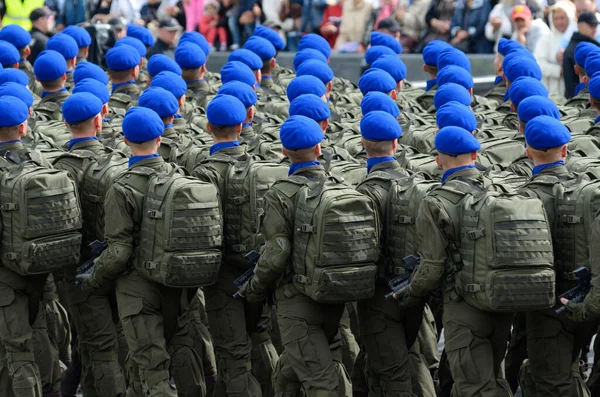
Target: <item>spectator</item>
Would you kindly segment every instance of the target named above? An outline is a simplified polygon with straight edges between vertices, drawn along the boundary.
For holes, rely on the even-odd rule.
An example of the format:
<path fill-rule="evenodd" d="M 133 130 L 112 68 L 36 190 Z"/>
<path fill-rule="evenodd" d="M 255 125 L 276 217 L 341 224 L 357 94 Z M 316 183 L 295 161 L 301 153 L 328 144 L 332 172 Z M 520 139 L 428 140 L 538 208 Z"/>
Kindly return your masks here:
<path fill-rule="evenodd" d="M 87 21 L 87 14 L 88 4 L 87 0 L 64 0 L 63 6 L 57 14 L 57 24 L 62 27 L 79 24 Z"/>
<path fill-rule="evenodd" d="M 343 5 L 342 20 L 339 29 L 340 33 L 336 43 L 336 49 L 339 50 L 345 48 L 349 50 L 344 52 L 356 52 L 362 43 L 365 34 L 366 26 L 371 16 L 372 8 L 370 4 L 365 0 L 344 0 Z M 352 51 L 355 47 L 356 51 Z"/>
<path fill-rule="evenodd" d="M 177 34 L 181 29 L 181 27 L 177 21 L 173 17 L 168 19 L 164 19 L 160 21 L 157 39 L 155 45 L 150 50 L 147 55 L 148 61 L 154 54 L 163 54 L 168 56 L 172 59 L 174 59 L 174 54 L 176 47 L 175 45 Z"/>
<path fill-rule="evenodd" d="M 428 26 L 428 31 L 421 44 L 423 47 L 433 40 L 440 40 L 448 42 L 450 41 L 450 34 L 451 22 L 454 11 L 454 0 L 433 0 L 426 15 L 425 19 Z"/>
<path fill-rule="evenodd" d="M 467 53 L 490 53 L 493 47 L 492 43 L 485 37 L 485 32 L 486 16 L 490 13 L 491 5 L 489 0 L 456 0 L 454 7 L 454 13 L 452 19 L 450 34 L 451 38 L 451 44 L 455 47 Z"/>
<path fill-rule="evenodd" d="M 220 4 L 213 0 L 209 0 L 204 6 L 203 15 L 200 24 L 200 31 L 206 38 L 211 48 L 212 52 L 215 48 L 215 41 L 218 36 L 221 51 L 226 51 L 227 47 L 227 31 L 225 27 L 219 24 L 221 23 L 219 12 Z"/>
<path fill-rule="evenodd" d="M 339 30 L 342 18 L 342 6 L 339 0 L 329 0 L 327 8 L 325 10 L 320 28 L 320 33 L 323 37 L 327 39 L 331 48 L 335 47 L 337 38 L 339 34 Z"/>
<path fill-rule="evenodd" d="M 16 24 L 28 31 L 31 29 L 32 25 L 29 17 L 32 11 L 37 8 L 44 7 L 44 0 L 38 0 L 26 1 L 18 0 L 4 0 L 0 2 L 0 17 L 1 21 L 0 26 L 3 26 L 12 24 Z"/>
<path fill-rule="evenodd" d="M 306 33 L 318 33 L 323 18 L 324 12 L 327 6 L 326 0 L 291 0 L 292 8 L 294 4 L 300 4 L 302 16 L 300 31 Z"/>
<path fill-rule="evenodd" d="M 516 5 L 527 5 L 530 9 L 535 17 L 543 18 L 543 11 L 545 8 L 545 0 L 501 0 L 492 10 L 489 15 L 485 30 L 486 37 L 490 40 L 494 42 L 494 49 L 496 49 L 499 40 L 503 37 L 509 39 L 513 33 L 513 25 L 511 21 L 512 11 Z"/>
<path fill-rule="evenodd" d="M 385 19 L 388 20 L 393 19 L 395 11 L 397 7 L 399 0 L 382 0 L 380 3 L 379 10 L 375 9 L 374 11 L 376 14 L 376 19 L 374 25 L 374 29 L 378 29 L 379 24 Z M 398 31 L 400 30 L 398 24 Z M 372 3 L 373 7 L 376 6 Z"/>
<path fill-rule="evenodd" d="M 529 8 L 523 5 L 518 5 L 514 7 L 511 17 L 512 22 L 513 20 L 513 33 L 511 38 L 519 43 L 532 53 L 535 49 L 537 43 L 541 37 L 551 32 L 550 30 L 542 19 L 534 19 Z"/>
<path fill-rule="evenodd" d="M 146 4 L 141 8 L 140 14 L 140 18 L 143 20 L 145 25 L 149 24 L 160 19 L 159 16 L 159 8 L 161 4 L 161 0 L 148 0 Z"/>
<path fill-rule="evenodd" d="M 588 42 L 600 47 L 600 45 L 595 39 L 597 32 L 598 20 L 594 12 L 583 12 L 578 18 L 577 27 L 578 31 L 574 32 L 568 45 L 564 53 L 563 60 L 563 73 L 565 85 L 565 97 L 568 99 L 572 98 L 575 94 L 575 88 L 579 83 L 579 79 L 574 69 L 575 63 L 575 49 L 580 42 Z"/>
<path fill-rule="evenodd" d="M 548 90 L 550 95 L 558 94 L 564 96 L 565 90 L 565 86 L 562 73 L 564 49 L 560 49 L 560 43 L 563 36 L 567 35 L 571 35 L 576 28 L 575 7 L 573 3 L 564 0 L 556 3 L 550 10 L 549 20 L 550 24 L 550 31 L 540 38 L 535 48 L 534 53 L 536 59 L 542 71 L 543 75 L 542 81 Z"/>
<path fill-rule="evenodd" d="M 232 7 L 228 22 L 230 32 L 232 36 L 232 41 L 233 43 L 230 49 L 233 50 L 238 49 L 248 38 L 252 36 L 256 23 L 256 21 L 262 14 L 259 4 L 254 0 L 239 0 L 237 4 Z"/>
<path fill-rule="evenodd" d="M 202 23 L 202 19 L 204 15 L 205 1 L 203 0 L 188 0 L 183 2 L 183 6 L 184 12 L 186 16 L 186 31 L 198 31 Z"/>
<path fill-rule="evenodd" d="M 30 32 L 32 39 L 30 46 L 31 52 L 27 60 L 32 64 L 33 64 L 39 53 L 45 50 L 49 35 L 52 29 L 52 22 L 51 18 L 53 15 L 49 8 L 45 7 L 34 9 L 30 15 L 30 19 L 32 23 L 32 28 Z"/>
<path fill-rule="evenodd" d="M 403 47 L 403 52 L 412 52 L 417 48 L 421 35 L 427 28 L 425 20 L 425 16 L 431 4 L 431 0 L 401 0 L 395 12 L 395 16 L 401 27 L 401 33 L 400 42 Z"/>
<path fill-rule="evenodd" d="M 386 18 L 379 21 L 376 25 L 376 30 L 383 33 L 390 35 L 394 37 L 398 40 L 400 39 L 400 32 L 401 28 L 398 22 L 393 18 Z"/>

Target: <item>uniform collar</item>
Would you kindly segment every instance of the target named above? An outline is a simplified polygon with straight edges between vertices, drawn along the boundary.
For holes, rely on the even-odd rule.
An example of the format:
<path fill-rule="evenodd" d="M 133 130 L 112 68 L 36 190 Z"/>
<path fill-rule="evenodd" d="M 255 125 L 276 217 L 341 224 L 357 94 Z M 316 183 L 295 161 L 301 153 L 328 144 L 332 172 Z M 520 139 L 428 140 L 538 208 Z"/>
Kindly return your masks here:
<path fill-rule="evenodd" d="M 494 83 L 495 86 L 500 84 L 503 80 L 502 76 L 496 76 Z"/>
<path fill-rule="evenodd" d="M 288 175 L 292 175 L 297 173 L 301 171 L 302 169 L 310 167 L 319 166 L 322 164 L 318 161 L 306 161 L 308 162 L 303 162 L 293 163 L 290 165 Z"/>
<path fill-rule="evenodd" d="M 173 137 L 177 137 L 178 135 L 177 129 L 176 131 L 173 125 L 174 124 L 168 124 L 164 126 L 164 131 L 162 135 L 162 137 L 168 138 Z"/>
<path fill-rule="evenodd" d="M 126 82 L 114 84 L 112 86 L 112 94 L 114 94 L 117 89 L 121 87 L 123 87 L 127 85 L 134 85 L 136 84 L 135 80 L 131 80 Z"/>
<path fill-rule="evenodd" d="M 546 169 L 559 166 L 563 166 L 565 165 L 565 161 L 564 160 L 560 160 L 552 163 L 543 164 L 539 165 L 533 167 L 532 176 L 534 176 Z"/>
<path fill-rule="evenodd" d="M 70 139 L 68 146 L 68 149 L 70 152 L 73 147 L 75 145 L 79 143 L 91 141 L 98 141 L 98 138 L 96 137 L 85 137 L 81 138 L 74 138 Z"/>
<path fill-rule="evenodd" d="M 214 144 L 210 147 L 209 154 L 212 155 L 217 152 L 224 149 L 234 147 L 240 146 L 240 144 L 238 140 L 233 140 L 235 141 L 227 142 L 222 142 L 215 144 Z"/>
<path fill-rule="evenodd" d="M 600 122 L 600 115 L 597 117 L 596 116 L 595 122 L 594 120 L 595 124 L 596 124 Z"/>
<path fill-rule="evenodd" d="M 586 89 L 586 87 L 585 83 L 581 82 L 575 87 L 575 96 L 579 94 L 585 87 Z"/>
<path fill-rule="evenodd" d="M 426 92 L 429 91 L 434 88 L 437 84 L 437 79 L 426 80 Z"/>
<path fill-rule="evenodd" d="M 130 168 L 136 164 L 144 160 L 157 158 L 161 158 L 160 157 L 158 153 L 154 153 L 154 154 L 142 156 L 131 156 L 129 160 L 129 168 Z"/>
<path fill-rule="evenodd" d="M 450 177 L 458 172 L 469 169 L 476 169 L 475 165 L 467 165 L 463 166 L 450 169 L 444 172 L 441 179 L 442 183 L 445 183 Z"/>
<path fill-rule="evenodd" d="M 387 162 L 395 162 L 396 158 L 392 156 L 384 156 L 382 157 L 372 157 L 367 159 L 367 172 L 370 173 L 372 169 L 375 165 Z"/>
<path fill-rule="evenodd" d="M 69 91 L 67 89 L 63 87 L 57 91 L 52 92 L 42 91 L 41 96 L 41 98 L 44 98 L 51 95 L 61 93 L 65 93 Z"/>

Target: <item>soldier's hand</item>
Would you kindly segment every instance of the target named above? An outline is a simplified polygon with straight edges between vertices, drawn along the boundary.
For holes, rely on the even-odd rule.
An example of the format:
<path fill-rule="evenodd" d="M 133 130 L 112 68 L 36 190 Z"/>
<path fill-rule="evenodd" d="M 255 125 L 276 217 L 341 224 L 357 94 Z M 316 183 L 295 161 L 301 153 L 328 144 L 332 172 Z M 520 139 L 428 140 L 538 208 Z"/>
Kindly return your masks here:
<path fill-rule="evenodd" d="M 561 298 L 561 302 L 565 307 L 568 313 L 568 317 L 572 320 L 576 322 L 582 322 L 586 321 L 586 316 L 585 307 L 584 303 L 578 303 L 570 301 L 564 298 Z"/>
<path fill-rule="evenodd" d="M 266 295 L 263 293 L 257 291 L 253 288 L 251 288 L 251 284 L 250 282 L 245 285 L 244 285 L 240 291 L 240 296 L 241 296 L 251 303 L 256 303 L 263 302 L 265 299 Z"/>
<path fill-rule="evenodd" d="M 422 298 L 411 296 L 410 292 L 408 287 L 401 290 L 395 294 L 394 293 L 394 298 L 398 301 L 399 305 L 403 307 L 413 307 L 418 305 L 422 303 Z"/>
<path fill-rule="evenodd" d="M 84 291 L 90 291 L 95 289 L 98 287 L 97 284 L 91 276 L 91 274 L 87 273 L 81 273 L 83 274 L 78 274 L 76 275 L 76 279 L 79 283 L 79 284 Z"/>

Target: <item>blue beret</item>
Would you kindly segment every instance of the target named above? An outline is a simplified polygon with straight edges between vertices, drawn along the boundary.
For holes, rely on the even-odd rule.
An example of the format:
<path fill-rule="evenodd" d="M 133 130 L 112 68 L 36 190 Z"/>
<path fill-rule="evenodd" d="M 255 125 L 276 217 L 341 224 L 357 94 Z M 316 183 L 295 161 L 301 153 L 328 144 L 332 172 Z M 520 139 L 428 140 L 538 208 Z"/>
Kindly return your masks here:
<path fill-rule="evenodd" d="M 397 54 L 402 54 L 402 47 L 398 41 L 392 36 L 385 33 L 379 32 L 372 32 L 370 38 L 370 42 L 371 46 L 378 46 L 380 45 L 385 46 L 393 50 Z"/>
<path fill-rule="evenodd" d="M 434 142 L 436 149 L 441 153 L 448 155 L 455 156 L 475 152 L 479 150 L 480 144 L 470 131 L 460 127 L 453 126 L 449 126 L 440 129 L 437 133 Z"/>
<path fill-rule="evenodd" d="M 173 116 L 179 112 L 179 105 L 177 100 L 172 93 L 160 87 L 151 87 L 145 90 L 140 97 L 138 102 L 138 106 L 150 109 L 157 113 L 161 118 L 166 117 Z"/>
<path fill-rule="evenodd" d="M 548 92 L 545 86 L 538 80 L 534 78 L 525 76 L 524 77 L 520 77 L 513 82 L 512 83 L 508 91 L 511 102 L 518 108 L 522 100 L 528 97 L 533 96 L 541 96 L 548 97 Z"/>
<path fill-rule="evenodd" d="M 561 116 L 559 109 L 553 101 L 547 97 L 541 96 L 531 96 L 524 99 L 520 104 L 518 108 L 518 116 L 520 120 L 526 123 L 539 116 L 545 115 L 560 120 Z"/>
<path fill-rule="evenodd" d="M 331 115 L 329 108 L 326 102 L 321 98 L 311 94 L 305 94 L 298 97 L 291 102 L 289 108 L 289 116 L 299 115 L 307 117 L 319 122 L 329 119 Z"/>
<path fill-rule="evenodd" d="M 404 80 L 407 74 L 407 69 L 403 61 L 395 55 L 394 56 L 388 55 L 383 55 L 376 60 L 371 66 L 374 68 L 383 70 L 389 73 L 397 83 Z"/>
<path fill-rule="evenodd" d="M 210 53 L 210 46 L 208 42 L 204 36 L 198 32 L 193 31 L 191 32 L 187 32 L 183 33 L 179 41 L 179 45 L 186 42 L 191 42 L 199 46 L 204 52 L 207 58 Z"/>
<path fill-rule="evenodd" d="M 594 75 L 589 81 L 588 85 L 588 89 L 591 97 L 595 99 L 600 99 L 600 73 Z"/>
<path fill-rule="evenodd" d="M 377 46 L 372 46 L 366 51 L 365 56 L 366 64 L 371 65 L 378 59 L 382 56 L 386 55 L 397 56 L 397 55 L 393 50 L 388 47 L 381 45 Z"/>
<path fill-rule="evenodd" d="M 590 53 L 586 60 L 584 69 L 587 75 L 591 77 L 595 74 L 600 71 L 600 51 L 596 52 Z"/>
<path fill-rule="evenodd" d="M 220 72 L 221 76 L 221 80 L 223 84 L 232 81 L 240 81 L 252 87 L 256 84 L 256 77 L 251 69 L 245 64 L 238 61 L 232 61 L 224 65 Z"/>
<path fill-rule="evenodd" d="M 132 69 L 139 65 L 141 60 L 141 57 L 139 53 L 134 47 L 125 44 L 118 47 L 114 47 L 108 50 L 106 54 L 106 63 L 108 68 L 114 71 L 123 71 L 127 70 Z"/>
<path fill-rule="evenodd" d="M 153 77 L 163 71 L 169 71 L 181 75 L 182 71 L 178 64 L 174 60 L 163 54 L 155 54 L 148 60 L 147 69 L 149 74 Z"/>
<path fill-rule="evenodd" d="M 106 85 L 92 78 L 88 78 L 82 80 L 75 85 L 72 92 L 74 93 L 85 92 L 90 93 L 94 95 L 104 104 L 108 103 L 110 96 L 110 94 Z"/>
<path fill-rule="evenodd" d="M 313 33 L 310 33 L 303 36 L 300 40 L 298 44 L 298 50 L 302 50 L 306 48 L 312 48 L 322 52 L 325 57 L 329 59 L 331 52 L 331 48 L 327 40 L 323 38 L 323 37 Z"/>
<path fill-rule="evenodd" d="M 380 92 L 373 91 L 366 94 L 363 98 L 360 105 L 362 114 L 365 115 L 373 111 L 383 111 L 390 114 L 395 118 L 399 117 L 400 112 L 399 108 L 395 101 L 388 95 L 384 93 Z"/>
<path fill-rule="evenodd" d="M 12 44 L 8 42 L 0 40 L 0 63 L 4 67 L 10 67 L 20 62 L 20 54 L 16 47 Z"/>
<path fill-rule="evenodd" d="M 175 60 L 179 66 L 183 69 L 196 69 L 202 67 L 206 62 L 206 56 L 202 49 L 194 43 L 190 42 L 186 42 L 178 46 L 175 52 Z"/>
<path fill-rule="evenodd" d="M 94 95 L 88 92 L 73 93 L 63 104 L 62 109 L 63 117 L 66 122 L 70 124 L 77 124 L 90 119 L 100 114 L 104 103 Z"/>
<path fill-rule="evenodd" d="M 16 97 L 10 96 L 2 96 L 0 99 L 0 127 L 12 127 L 20 125 L 28 119 L 29 115 L 29 108 L 21 100 Z"/>
<path fill-rule="evenodd" d="M 235 97 L 243 103 L 246 109 L 251 107 L 255 105 L 257 101 L 257 96 L 255 90 L 249 85 L 239 81 L 232 81 L 222 85 L 218 92 L 218 95 L 227 95 Z"/>
<path fill-rule="evenodd" d="M 135 38 L 141 41 L 146 47 L 150 47 L 154 46 L 155 42 L 153 37 L 150 31 L 146 28 L 142 26 L 133 24 L 129 24 L 127 28 L 127 36 Z"/>
<path fill-rule="evenodd" d="M 234 51 L 230 54 L 228 58 L 228 62 L 237 61 L 246 64 L 250 69 L 255 70 L 260 70 L 263 66 L 263 62 L 261 58 L 253 52 L 247 49 L 243 48 L 242 49 L 238 49 Z"/>
<path fill-rule="evenodd" d="M 206 112 L 207 119 L 212 125 L 221 126 L 236 126 L 243 123 L 246 119 L 247 115 L 246 108 L 242 102 L 235 97 L 228 95 L 218 95 L 213 98 L 207 107 Z"/>
<path fill-rule="evenodd" d="M 437 62 L 439 54 L 446 48 L 451 48 L 451 45 L 446 42 L 439 40 L 434 40 L 429 43 L 423 48 L 423 60 L 426 65 L 435 66 L 437 67 Z"/>
<path fill-rule="evenodd" d="M 307 48 L 300 51 L 294 56 L 293 62 L 294 70 L 297 70 L 301 65 L 305 61 L 313 59 L 318 60 L 326 64 L 328 59 L 319 51 L 311 48 Z"/>
<path fill-rule="evenodd" d="M 449 65 L 438 71 L 436 79 L 438 86 L 442 86 L 447 83 L 455 83 L 462 86 L 467 89 L 472 89 L 474 85 L 473 78 L 469 72 L 463 68 L 458 66 L 453 65 Z"/>
<path fill-rule="evenodd" d="M 58 52 L 67 60 L 71 59 L 76 58 L 79 52 L 79 48 L 76 41 L 70 36 L 64 33 L 59 33 L 52 36 L 47 42 L 46 49 L 53 50 Z"/>
<path fill-rule="evenodd" d="M 39 54 L 34 63 L 34 73 L 37 79 L 42 82 L 47 81 L 56 80 L 65 74 L 67 69 L 66 59 L 58 52 L 50 50 L 46 50 Z"/>
<path fill-rule="evenodd" d="M 449 47 L 442 50 L 439 54 L 437 60 L 437 65 L 438 71 L 449 65 L 454 65 L 459 66 L 463 68 L 469 72 L 471 72 L 471 66 L 469 58 L 461 51 L 457 49 Z"/>
<path fill-rule="evenodd" d="M 136 106 L 128 109 L 122 122 L 122 128 L 125 138 L 132 143 L 142 143 L 153 140 L 161 136 L 164 131 L 164 124 L 160 116 L 151 109 Z"/>
<path fill-rule="evenodd" d="M 1 85 L 7 82 L 15 82 L 28 87 L 29 82 L 29 78 L 26 73 L 21 70 L 14 68 L 8 68 L 0 71 L 0 85 Z"/>
<path fill-rule="evenodd" d="M 510 40 L 505 38 L 501 38 L 498 42 L 498 53 L 499 53 L 503 56 L 507 56 L 510 52 L 515 51 L 527 51 L 526 48 L 521 45 L 521 44 L 514 40 Z"/>
<path fill-rule="evenodd" d="M 261 37 L 268 40 L 278 51 L 285 49 L 285 43 L 276 31 L 272 29 L 262 25 L 257 25 L 254 30 L 253 35 Z"/>
<path fill-rule="evenodd" d="M 576 64 L 582 67 L 585 67 L 585 62 L 587 58 L 590 53 L 599 51 L 600 49 L 598 46 L 589 42 L 580 42 L 575 49 L 574 56 Z"/>
<path fill-rule="evenodd" d="M 153 77 L 150 86 L 153 87 L 160 87 L 170 92 L 178 99 L 182 97 L 186 93 L 187 89 L 187 85 L 181 76 L 175 73 L 168 71 L 164 71 Z"/>
<path fill-rule="evenodd" d="M 89 62 L 79 62 L 76 67 L 73 74 L 73 78 L 75 83 L 76 84 L 82 80 L 89 78 L 94 79 L 106 85 L 108 84 L 108 77 L 103 69 L 97 65 L 93 63 Z"/>
<path fill-rule="evenodd" d="M 441 128 L 451 126 L 460 127 L 468 131 L 472 132 L 477 129 L 477 120 L 473 111 L 467 106 L 455 101 L 451 101 L 438 108 L 436 114 L 436 123 L 440 129 Z"/>
<path fill-rule="evenodd" d="M 387 112 L 376 110 L 369 113 L 362 118 L 360 122 L 360 128 L 362 137 L 369 140 L 376 141 L 390 141 L 399 138 L 402 134 L 402 129 L 397 119 Z"/>
<path fill-rule="evenodd" d="M 371 68 L 364 73 L 358 82 L 358 86 L 362 94 L 365 95 L 369 92 L 376 91 L 386 93 L 386 94 L 393 90 L 397 87 L 397 84 L 393 77 L 388 73 L 380 69 Z"/>
<path fill-rule="evenodd" d="M 262 61 L 270 60 L 276 56 L 276 50 L 274 46 L 267 40 L 261 37 L 253 36 L 248 39 L 244 45 L 244 48 L 254 53 L 260 57 Z"/>
<path fill-rule="evenodd" d="M 434 95 L 434 107 L 438 109 L 445 104 L 451 101 L 456 101 L 466 106 L 470 106 L 472 102 L 472 97 L 468 90 L 461 86 L 457 84 L 453 83 L 447 83 L 437 89 Z"/>
<path fill-rule="evenodd" d="M 79 26 L 73 25 L 69 25 L 61 32 L 70 36 L 74 39 L 77 44 L 79 48 L 86 47 L 90 46 L 92 42 L 92 39 L 88 31 L 83 28 Z"/>
<path fill-rule="evenodd" d="M 15 97 L 19 99 L 29 108 L 33 106 L 34 100 L 32 92 L 27 88 L 29 87 L 13 82 L 6 82 L 0 86 L 0 96 L 10 96 Z"/>
<path fill-rule="evenodd" d="M 509 62 L 503 63 L 503 69 L 506 80 L 512 83 L 518 78 L 523 76 L 527 76 L 532 77 L 538 80 L 541 80 L 542 76 L 541 70 L 535 59 L 525 56 L 510 58 Z"/>
<path fill-rule="evenodd" d="M 289 150 L 300 150 L 313 147 L 320 143 L 325 137 L 320 125 L 314 120 L 304 116 L 298 115 L 290 116 L 282 125 L 280 131 L 280 138 L 283 147 Z"/>
<path fill-rule="evenodd" d="M 542 115 L 534 118 L 527 123 L 524 133 L 528 148 L 529 147 L 539 150 L 545 150 L 562 146 L 568 143 L 571 137 L 569 130 L 561 121 L 549 116 Z"/>
<path fill-rule="evenodd" d="M 145 57 L 147 52 L 146 46 L 139 40 L 133 37 L 123 37 L 123 38 L 119 40 L 115 43 L 114 47 L 119 47 L 123 45 L 128 45 L 135 48 L 141 57 Z"/>
<path fill-rule="evenodd" d="M 299 96 L 305 94 L 312 94 L 321 97 L 326 94 L 326 90 L 325 86 L 322 81 L 315 77 L 308 75 L 300 76 L 293 79 L 289 83 L 286 91 L 288 99 L 290 102 Z"/>
<path fill-rule="evenodd" d="M 325 84 L 326 84 L 332 81 L 334 77 L 334 73 L 327 63 L 317 60 L 307 60 L 301 64 L 296 73 L 297 76 L 310 75 L 314 76 L 318 78 Z"/>
<path fill-rule="evenodd" d="M 18 49 L 21 49 L 29 45 L 32 39 L 30 33 L 26 31 L 23 27 L 15 24 L 7 25 L 0 30 L 0 40 L 6 41 L 10 43 Z"/>

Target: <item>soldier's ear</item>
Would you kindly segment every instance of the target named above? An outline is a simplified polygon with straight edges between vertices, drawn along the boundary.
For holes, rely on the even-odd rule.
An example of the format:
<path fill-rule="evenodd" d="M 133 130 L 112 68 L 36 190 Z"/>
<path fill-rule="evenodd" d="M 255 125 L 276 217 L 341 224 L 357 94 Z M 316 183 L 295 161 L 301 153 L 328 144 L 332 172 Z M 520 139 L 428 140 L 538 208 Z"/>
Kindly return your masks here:
<path fill-rule="evenodd" d="M 477 152 L 472 152 L 471 154 L 471 158 L 474 162 L 477 158 Z"/>
<path fill-rule="evenodd" d="M 439 155 L 436 155 L 435 160 L 438 167 L 438 168 L 442 169 L 443 168 L 441 160 Z"/>
<path fill-rule="evenodd" d="M 527 147 L 525 147 L 525 152 L 526 156 L 530 159 L 532 159 L 531 155 Z"/>
<path fill-rule="evenodd" d="M 392 149 L 393 153 L 396 153 L 398 145 L 398 139 L 394 139 L 392 142 Z"/>
<path fill-rule="evenodd" d="M 561 154 L 563 159 L 567 157 L 568 148 L 567 145 L 564 145 L 561 151 Z"/>
<path fill-rule="evenodd" d="M 275 58 L 272 58 L 270 64 L 271 68 L 274 68 L 276 66 L 276 62 Z"/>
<path fill-rule="evenodd" d="M 327 91 L 330 92 L 332 91 L 332 81 L 331 81 L 327 83 Z"/>

